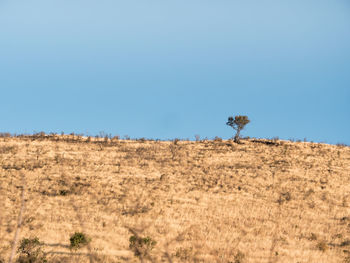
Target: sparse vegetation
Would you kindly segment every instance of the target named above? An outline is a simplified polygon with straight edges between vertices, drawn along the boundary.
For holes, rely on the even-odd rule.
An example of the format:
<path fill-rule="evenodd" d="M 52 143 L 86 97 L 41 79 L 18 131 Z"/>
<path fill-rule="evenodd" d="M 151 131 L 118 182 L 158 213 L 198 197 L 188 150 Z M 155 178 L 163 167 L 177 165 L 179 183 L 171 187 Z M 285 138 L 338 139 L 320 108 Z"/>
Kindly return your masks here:
<path fill-rule="evenodd" d="M 320 251 L 325 252 L 328 248 L 327 243 L 325 241 L 321 241 L 317 243 L 317 247 Z"/>
<path fill-rule="evenodd" d="M 235 255 L 234 259 L 234 263 L 242 263 L 245 261 L 243 261 L 245 257 L 245 255 L 240 251 L 238 251 Z"/>
<path fill-rule="evenodd" d="M 0 137 L 0 193 L 0 255 L 5 259 L 9 258 L 17 226 L 21 226 L 18 238 L 36 235 L 46 242 L 32 241 L 32 245 L 41 251 L 36 260 L 46 260 L 51 263 L 91 262 L 95 263 L 136 262 L 226 262 L 243 263 L 256 262 L 346 262 L 350 245 L 348 232 L 350 221 L 347 211 L 350 201 L 348 175 L 348 168 L 350 164 L 350 147 L 314 143 L 292 142 L 277 139 L 248 139 L 240 144 L 219 138 L 205 139 L 197 142 L 184 140 L 166 141 L 145 139 L 133 140 L 107 139 L 76 135 L 46 134 L 33 136 Z M 17 223 L 21 209 L 22 173 L 26 180 L 26 185 L 22 223 Z M 18 241 L 14 248 L 13 263 L 22 256 L 23 261 L 29 255 L 18 251 Z M 71 235 L 77 228 L 81 234 L 70 240 Z M 93 241 L 86 245 L 87 233 L 93 237 Z"/>
<path fill-rule="evenodd" d="M 284 204 L 282 203 L 287 202 L 291 200 L 291 196 L 290 192 L 282 192 L 280 195 L 279 200 L 278 198 L 278 203 L 280 204 Z"/>
<path fill-rule="evenodd" d="M 310 242 L 311 241 L 317 240 L 317 237 L 315 233 L 311 233 L 310 237 L 309 238 Z"/>
<path fill-rule="evenodd" d="M 216 142 L 222 142 L 222 138 L 221 138 L 217 136 L 214 138 L 215 143 Z"/>
<path fill-rule="evenodd" d="M 194 253 L 193 248 L 194 247 L 184 248 L 181 247 L 177 249 L 175 254 L 174 256 L 182 261 L 189 261 L 194 257 Z"/>
<path fill-rule="evenodd" d="M 132 235 L 129 239 L 129 247 L 133 252 L 135 256 L 143 258 L 149 258 L 150 253 L 156 244 L 156 241 L 149 237 L 140 237 L 136 235 Z"/>
<path fill-rule="evenodd" d="M 19 263 L 45 263 L 48 261 L 47 260 L 44 253 L 41 248 L 41 244 L 38 238 L 36 237 L 34 238 L 28 238 L 22 239 L 18 248 L 18 251 L 20 254 L 16 262 Z"/>

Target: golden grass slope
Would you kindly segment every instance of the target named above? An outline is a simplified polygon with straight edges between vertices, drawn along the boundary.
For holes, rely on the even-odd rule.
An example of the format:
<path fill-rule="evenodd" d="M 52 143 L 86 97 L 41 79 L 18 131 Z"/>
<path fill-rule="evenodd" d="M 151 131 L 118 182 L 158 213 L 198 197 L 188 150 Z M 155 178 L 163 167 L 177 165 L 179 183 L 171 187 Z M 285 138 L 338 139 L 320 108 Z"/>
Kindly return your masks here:
<path fill-rule="evenodd" d="M 0 138 L 0 258 L 7 262 L 10 255 L 21 204 L 21 190 L 24 184 L 25 206 L 23 212 L 23 222 L 20 228 L 19 239 L 38 237 L 49 262 L 217 262 L 234 263 L 247 262 L 350 262 L 350 147 L 312 143 L 259 140 L 242 140 L 242 144 L 219 140 L 195 142 L 188 141 L 104 140 L 67 136 Z M 139 237 L 149 237 L 156 242 L 154 249 L 145 249 L 138 257 L 128 238 L 133 235 Z M 76 232 L 82 232 L 92 239 L 90 244 L 78 250 L 70 250 L 69 237 Z"/>

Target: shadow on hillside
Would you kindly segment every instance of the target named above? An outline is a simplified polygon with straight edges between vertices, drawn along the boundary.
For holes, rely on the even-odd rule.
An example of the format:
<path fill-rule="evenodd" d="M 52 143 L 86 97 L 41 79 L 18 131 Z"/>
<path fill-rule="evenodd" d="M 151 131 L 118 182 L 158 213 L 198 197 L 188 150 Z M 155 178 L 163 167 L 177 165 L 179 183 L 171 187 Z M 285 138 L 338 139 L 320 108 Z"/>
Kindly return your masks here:
<path fill-rule="evenodd" d="M 66 245 L 58 243 L 51 244 L 47 243 L 43 243 L 40 245 L 51 247 L 56 247 L 69 248 L 69 245 Z"/>
<path fill-rule="evenodd" d="M 260 140 L 253 139 L 252 141 L 251 139 L 251 142 L 263 144 L 268 145 L 279 146 L 280 144 L 280 143 L 272 141 L 268 141 Z"/>
<path fill-rule="evenodd" d="M 49 252 L 45 252 L 46 255 L 62 255 L 77 256 L 85 256 L 90 257 L 90 254 L 89 253 L 73 252 L 69 252 L 55 251 L 51 251 Z"/>

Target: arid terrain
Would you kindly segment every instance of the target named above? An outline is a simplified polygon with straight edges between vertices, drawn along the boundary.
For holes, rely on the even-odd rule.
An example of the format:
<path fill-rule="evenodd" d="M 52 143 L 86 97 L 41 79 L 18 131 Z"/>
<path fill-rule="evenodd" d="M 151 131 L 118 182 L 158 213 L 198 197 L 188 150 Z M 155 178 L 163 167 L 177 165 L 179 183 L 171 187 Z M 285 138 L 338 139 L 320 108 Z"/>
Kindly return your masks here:
<path fill-rule="evenodd" d="M 0 138 L 0 262 L 8 262 L 15 241 L 16 253 L 13 262 L 18 262 L 21 253 L 16 249 L 24 238 L 40 240 L 40 248 L 48 262 L 218 262 L 232 263 L 255 262 L 301 262 L 314 263 L 350 262 L 350 147 L 307 142 L 294 142 L 278 140 L 245 139 L 239 144 L 229 140 L 178 141 L 128 140 L 93 138 L 70 135 L 6 137 Z M 70 237 L 76 232 L 82 232 L 91 241 L 77 250 L 70 247 Z"/>

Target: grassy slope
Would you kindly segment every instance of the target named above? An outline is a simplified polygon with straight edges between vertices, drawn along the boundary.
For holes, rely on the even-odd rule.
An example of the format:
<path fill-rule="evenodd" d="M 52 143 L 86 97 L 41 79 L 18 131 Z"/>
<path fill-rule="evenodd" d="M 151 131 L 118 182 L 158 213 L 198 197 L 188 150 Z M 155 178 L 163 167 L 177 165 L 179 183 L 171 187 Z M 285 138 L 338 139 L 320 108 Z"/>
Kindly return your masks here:
<path fill-rule="evenodd" d="M 50 262 L 140 262 L 129 248 L 129 238 L 133 232 L 143 237 L 148 236 L 158 242 L 150 254 L 154 262 L 344 262 L 350 254 L 350 147 L 310 143 L 278 141 L 273 144 L 266 144 L 261 141 L 244 140 L 242 145 L 228 141 L 180 142 L 167 142 L 145 141 L 83 142 L 59 136 L 57 140 L 50 138 L 0 138 L 0 255 L 7 260 L 10 252 L 21 202 L 21 187 L 24 183 L 26 204 L 20 238 L 38 236 Z M 76 231 L 82 231 L 92 238 L 89 246 L 73 252 L 68 248 L 69 237 Z"/>

